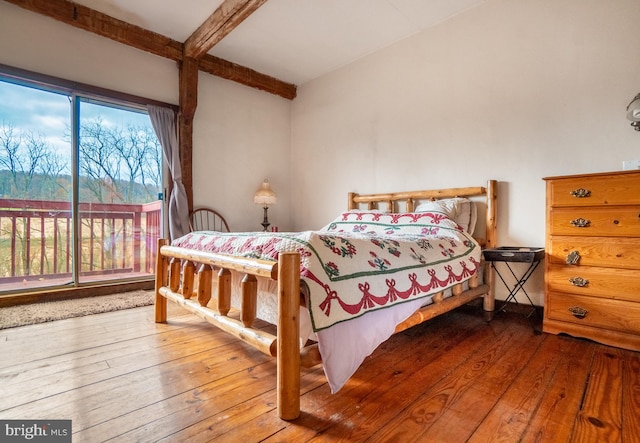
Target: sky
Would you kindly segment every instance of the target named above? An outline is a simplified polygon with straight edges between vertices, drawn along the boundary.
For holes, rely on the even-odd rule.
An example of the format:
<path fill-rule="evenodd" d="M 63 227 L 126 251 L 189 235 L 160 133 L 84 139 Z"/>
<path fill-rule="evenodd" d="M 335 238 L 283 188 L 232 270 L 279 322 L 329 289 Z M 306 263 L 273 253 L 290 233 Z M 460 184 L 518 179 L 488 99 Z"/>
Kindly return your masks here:
<path fill-rule="evenodd" d="M 11 125 L 17 130 L 32 130 L 43 135 L 58 154 L 70 156 L 70 147 L 67 135 L 71 120 L 71 104 L 68 96 L 10 83 L 0 80 L 0 127 Z M 151 127 L 149 117 L 143 113 L 125 111 L 120 109 L 83 102 L 81 106 L 81 118 L 93 120 L 98 117 L 106 124 L 126 127 L 130 125 Z"/>

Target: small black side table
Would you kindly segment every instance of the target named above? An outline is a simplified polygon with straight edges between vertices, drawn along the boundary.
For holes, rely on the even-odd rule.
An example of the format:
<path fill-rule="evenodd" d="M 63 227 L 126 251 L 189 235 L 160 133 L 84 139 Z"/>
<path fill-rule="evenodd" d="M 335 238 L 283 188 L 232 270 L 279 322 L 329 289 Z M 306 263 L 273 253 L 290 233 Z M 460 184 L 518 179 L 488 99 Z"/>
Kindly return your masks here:
<path fill-rule="evenodd" d="M 527 318 L 536 312 L 536 308 L 528 294 L 524 286 L 545 256 L 545 252 L 544 248 L 530 247 L 499 247 L 492 249 L 487 249 L 483 250 L 483 255 L 486 261 L 491 263 L 491 265 L 507 289 L 510 291 L 502 306 L 498 311 L 503 311 L 511 300 L 518 304 L 516 296 L 522 290 L 533 309 L 527 316 Z M 504 262 L 506 266 L 516 281 L 515 285 L 511 289 L 495 265 L 496 262 Z M 521 277 L 517 276 L 509 264 L 514 262 L 523 263 L 529 263 L 529 266 Z"/>

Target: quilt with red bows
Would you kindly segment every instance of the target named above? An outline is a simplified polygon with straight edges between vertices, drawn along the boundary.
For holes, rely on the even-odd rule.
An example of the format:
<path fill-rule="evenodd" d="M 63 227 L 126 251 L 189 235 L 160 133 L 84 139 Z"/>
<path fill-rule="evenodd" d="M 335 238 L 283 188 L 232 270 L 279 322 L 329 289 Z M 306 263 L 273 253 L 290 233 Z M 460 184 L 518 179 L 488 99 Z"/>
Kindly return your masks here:
<path fill-rule="evenodd" d="M 201 251 L 277 261 L 280 252 L 299 252 L 301 259 L 301 284 L 307 287 L 307 303 L 314 330 L 318 331 L 347 320 L 406 301 L 429 296 L 470 278 L 480 267 L 481 249 L 477 242 L 450 218 L 439 212 L 405 213 L 397 214 L 361 211 L 347 211 L 320 230 L 291 233 L 244 232 L 222 233 L 210 231 L 196 231 L 174 240 L 172 245 Z"/>

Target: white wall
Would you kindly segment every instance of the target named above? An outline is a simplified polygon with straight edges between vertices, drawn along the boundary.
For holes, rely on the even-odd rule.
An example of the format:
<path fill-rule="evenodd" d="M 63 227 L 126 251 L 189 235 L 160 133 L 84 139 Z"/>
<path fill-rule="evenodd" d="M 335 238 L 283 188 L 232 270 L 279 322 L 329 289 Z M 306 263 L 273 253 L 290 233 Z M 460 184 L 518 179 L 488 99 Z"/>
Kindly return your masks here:
<path fill-rule="evenodd" d="M 278 195 L 278 203 L 269 210 L 271 224 L 285 230 L 290 228 L 288 186 L 290 179 L 290 101 L 206 74 L 199 75 L 199 103 L 194 122 L 193 147 L 194 204 L 213 207 L 224 213 L 233 230 L 262 230 L 262 208 L 253 204 L 252 196 L 265 177 L 271 180 L 273 189 Z M 178 68 L 175 62 L 140 51 L 0 1 L 0 63 L 40 73 L 111 89 L 174 104 L 178 104 Z"/>
<path fill-rule="evenodd" d="M 636 46 L 640 4 L 637 0 L 490 0 L 437 26 L 300 87 L 292 108 L 292 222 L 295 230 L 315 228 L 345 208 L 347 191 L 369 193 L 484 184 L 487 179 L 499 179 L 499 241 L 500 245 L 543 246 L 545 233 L 545 185 L 541 177 L 577 173 L 620 170 L 622 160 L 640 158 L 640 134 L 632 130 L 625 118 L 625 107 L 640 89 L 640 52 Z M 542 272 L 538 272 L 528 290 L 537 304 L 542 304 Z"/>
<path fill-rule="evenodd" d="M 267 93 L 201 73 L 199 77 L 199 101 L 194 123 L 193 177 L 194 191 L 194 206 L 202 205 L 214 207 L 224 214 L 233 231 L 251 231 L 262 230 L 263 209 L 253 203 L 253 195 L 265 178 L 270 180 L 271 186 L 278 198 L 277 204 L 271 207 L 268 213 L 271 226 L 283 231 L 290 229 L 289 183 L 290 179 L 290 101 Z"/>

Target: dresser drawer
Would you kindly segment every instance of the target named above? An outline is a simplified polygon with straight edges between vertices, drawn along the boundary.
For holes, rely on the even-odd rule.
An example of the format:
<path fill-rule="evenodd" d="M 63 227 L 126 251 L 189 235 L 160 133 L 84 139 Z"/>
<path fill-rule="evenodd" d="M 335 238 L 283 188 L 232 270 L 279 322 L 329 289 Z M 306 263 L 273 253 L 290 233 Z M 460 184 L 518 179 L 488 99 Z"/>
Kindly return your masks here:
<path fill-rule="evenodd" d="M 551 206 L 587 206 L 633 204 L 640 205 L 640 172 L 597 176 L 580 176 L 550 180 L 547 187 L 548 201 Z"/>
<path fill-rule="evenodd" d="M 570 293 L 578 295 L 585 295 L 603 298 L 630 301 L 640 303 L 640 270 L 630 270 L 583 266 L 549 265 L 547 269 L 547 287 L 549 291 Z"/>
<path fill-rule="evenodd" d="M 609 267 L 629 269 L 640 269 L 640 238 L 617 238 L 595 237 L 555 236 L 551 236 L 547 249 L 547 259 L 550 264 L 566 264 L 568 258 L 572 253 L 578 257 L 575 266 L 579 267 L 588 266 Z"/>
<path fill-rule="evenodd" d="M 549 230 L 551 235 L 600 236 L 633 237 L 640 237 L 640 206 L 618 206 L 614 207 L 592 208 L 557 208 L 550 212 L 548 216 Z"/>
<path fill-rule="evenodd" d="M 626 301 L 614 300 L 558 293 L 548 293 L 545 303 L 545 316 L 553 320 L 623 332 L 640 334 L 640 304 Z M 580 318 L 571 312 L 577 308 L 586 310 L 584 317 Z"/>

